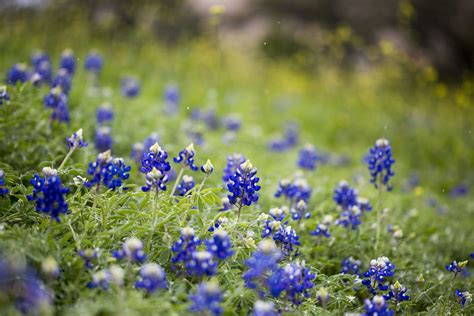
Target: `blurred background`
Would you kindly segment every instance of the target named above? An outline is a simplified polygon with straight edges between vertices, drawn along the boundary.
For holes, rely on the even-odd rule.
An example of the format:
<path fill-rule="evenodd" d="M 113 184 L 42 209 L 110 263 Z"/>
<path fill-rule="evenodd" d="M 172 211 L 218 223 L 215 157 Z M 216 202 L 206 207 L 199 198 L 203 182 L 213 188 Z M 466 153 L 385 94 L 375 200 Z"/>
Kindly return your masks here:
<path fill-rule="evenodd" d="M 1 0 L 0 5 L 1 35 L 5 40 L 18 30 L 18 24 L 23 24 L 28 31 L 49 34 L 62 30 L 71 30 L 80 24 L 82 36 L 119 39 L 131 37 L 149 36 L 168 45 L 176 45 L 181 42 L 201 36 L 217 36 L 221 42 L 245 50 L 254 48 L 265 56 L 273 58 L 285 58 L 297 55 L 309 66 L 317 63 L 315 52 L 329 54 L 347 67 L 368 67 L 375 61 L 369 50 L 360 48 L 373 45 L 380 46 L 389 51 L 394 49 L 415 64 L 421 65 L 432 64 L 441 79 L 447 81 L 459 81 L 474 69 L 474 38 L 471 33 L 474 28 L 474 0 L 444 0 L 296 0 L 145 0 Z M 342 42 L 337 51 L 331 49 L 335 41 Z M 2 42 L 2 46 L 8 49 L 8 43 Z"/>

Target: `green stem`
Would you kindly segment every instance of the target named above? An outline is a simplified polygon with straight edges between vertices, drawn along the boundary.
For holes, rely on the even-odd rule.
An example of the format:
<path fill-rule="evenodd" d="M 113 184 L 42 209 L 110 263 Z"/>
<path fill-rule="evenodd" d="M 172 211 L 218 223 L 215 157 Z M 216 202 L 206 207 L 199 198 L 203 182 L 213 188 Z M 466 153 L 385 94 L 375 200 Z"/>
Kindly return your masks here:
<path fill-rule="evenodd" d="M 206 174 L 199 187 L 198 191 L 197 191 L 198 193 L 201 192 L 202 188 L 203 188 L 204 184 L 209 176 L 209 175 Z"/>
<path fill-rule="evenodd" d="M 170 194 L 170 196 L 173 196 L 175 192 L 179 182 L 180 181 L 184 171 L 184 168 L 182 167 L 177 177 L 174 185 L 172 190 Z"/>
<path fill-rule="evenodd" d="M 69 151 L 58 168 L 58 170 L 62 169 L 67 161 L 68 161 L 71 156 L 75 150 L 76 148 L 74 145 Z"/>
<path fill-rule="evenodd" d="M 382 207 L 382 186 L 380 182 L 378 190 L 379 192 L 378 200 L 377 219 L 376 233 L 375 246 L 375 251 L 379 250 L 378 249 L 378 245 L 381 231 L 381 227 Z"/>

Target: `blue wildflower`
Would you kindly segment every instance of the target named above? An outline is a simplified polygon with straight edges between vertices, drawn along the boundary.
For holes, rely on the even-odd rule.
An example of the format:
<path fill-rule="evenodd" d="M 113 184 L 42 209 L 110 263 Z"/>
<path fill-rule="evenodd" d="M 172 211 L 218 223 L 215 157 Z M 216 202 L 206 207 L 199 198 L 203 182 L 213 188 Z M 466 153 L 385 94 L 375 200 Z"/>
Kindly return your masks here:
<path fill-rule="evenodd" d="M 219 211 L 221 212 L 228 211 L 232 209 L 232 206 L 228 197 L 226 196 L 221 198 L 222 207 Z"/>
<path fill-rule="evenodd" d="M 354 230 L 358 229 L 358 228 L 361 223 L 361 217 L 362 213 L 359 207 L 355 205 L 348 210 L 341 212 L 340 217 L 336 220 L 336 224 L 340 225 L 346 228 L 350 227 Z"/>
<path fill-rule="evenodd" d="M 95 138 L 95 148 L 100 152 L 104 152 L 111 149 L 113 144 L 113 141 L 110 127 L 106 126 L 99 126 L 96 131 Z"/>
<path fill-rule="evenodd" d="M 27 196 L 28 200 L 36 202 L 36 210 L 39 212 L 48 214 L 59 223 L 60 221 L 59 214 L 66 214 L 68 210 L 68 205 L 64 196 L 69 193 L 69 189 L 63 186 L 60 179 L 57 175 L 57 170 L 45 166 L 43 169 L 44 178 L 36 174 L 30 182 L 34 188 L 33 194 Z"/>
<path fill-rule="evenodd" d="M 159 137 L 157 133 L 152 133 L 142 142 L 144 143 L 137 143 L 133 144 L 131 153 L 131 157 L 138 163 L 142 161 L 141 160 L 145 151 L 145 149 L 147 150 L 156 143 L 159 143 L 160 138 Z"/>
<path fill-rule="evenodd" d="M 71 89 L 72 83 L 71 84 L 72 79 L 71 75 L 66 69 L 62 68 L 58 70 L 58 71 L 52 82 L 52 87 L 60 87 L 65 94 L 69 94 L 69 93 Z"/>
<path fill-rule="evenodd" d="M 168 175 L 153 167 L 152 171 L 148 172 L 146 175 L 146 185 L 141 187 L 143 192 L 147 192 L 153 189 L 157 192 L 166 190 L 166 184 L 168 180 Z"/>
<path fill-rule="evenodd" d="M 242 124 L 240 118 L 234 115 L 228 115 L 222 119 L 222 122 L 225 129 L 229 131 L 235 132 L 239 130 L 240 130 Z"/>
<path fill-rule="evenodd" d="M 195 183 L 193 178 L 192 176 L 184 175 L 181 182 L 179 183 L 177 187 L 176 194 L 179 196 L 184 196 L 191 190 L 195 187 Z"/>
<path fill-rule="evenodd" d="M 459 184 L 457 185 L 451 189 L 450 194 L 450 195 L 452 198 L 456 198 L 466 196 L 469 192 L 469 188 L 467 184 Z"/>
<path fill-rule="evenodd" d="M 73 75 L 75 71 L 76 63 L 75 57 L 72 50 L 68 49 L 67 49 L 62 52 L 60 62 L 60 68 L 66 69 L 69 74 Z"/>
<path fill-rule="evenodd" d="M 298 248 L 293 248 L 300 245 L 299 237 L 296 233 L 291 227 L 286 225 L 286 223 L 282 223 L 276 220 L 274 221 L 267 220 L 264 228 L 262 232 L 262 237 L 266 237 L 271 236 L 275 242 L 281 249 L 284 255 L 287 256 L 293 255 L 296 256 L 298 255 Z"/>
<path fill-rule="evenodd" d="M 5 103 L 6 101 L 7 105 L 10 100 L 10 97 L 7 91 L 7 87 L 5 86 L 0 86 L 0 105 L 2 105 L 4 101 Z"/>
<path fill-rule="evenodd" d="M 210 239 L 205 241 L 208 252 L 212 253 L 218 260 L 223 260 L 233 255 L 235 253 L 232 249 L 232 245 L 230 237 L 225 230 L 220 229 L 215 231 L 213 235 Z"/>
<path fill-rule="evenodd" d="M 333 220 L 332 216 L 330 215 L 326 215 L 323 219 L 321 223 L 317 224 L 317 225 L 314 231 L 311 232 L 311 235 L 316 236 L 329 238 L 331 236 L 329 231 L 329 227 Z"/>
<path fill-rule="evenodd" d="M 347 181 L 343 180 L 341 181 L 340 181 L 334 192 L 333 198 L 336 203 L 344 210 L 349 210 L 352 206 L 357 205 L 358 190 L 357 192 L 357 190 L 350 187 Z"/>
<path fill-rule="evenodd" d="M 191 294 L 188 298 L 193 302 L 189 308 L 193 313 L 208 314 L 216 316 L 221 315 L 223 311 L 220 305 L 222 300 L 222 295 L 217 282 L 215 281 L 210 281 L 200 283 L 196 294 Z"/>
<path fill-rule="evenodd" d="M 192 142 L 191 144 L 181 151 L 179 152 L 178 157 L 173 158 L 174 162 L 180 164 L 184 168 L 188 167 L 192 170 L 197 172 L 198 168 L 194 163 L 194 157 L 195 155 L 194 146 Z"/>
<path fill-rule="evenodd" d="M 291 208 L 302 200 L 307 203 L 311 197 L 312 191 L 307 182 L 304 178 L 298 176 L 293 182 L 287 179 L 281 180 L 279 183 L 278 189 L 275 193 L 275 197 L 279 197 L 284 196 L 289 202 Z"/>
<path fill-rule="evenodd" d="M 113 108 L 112 108 L 111 104 L 107 103 L 105 103 L 98 107 L 96 114 L 97 123 L 102 126 L 105 122 L 109 122 L 113 120 L 114 116 Z"/>
<path fill-rule="evenodd" d="M 162 267 L 155 263 L 146 263 L 141 267 L 140 272 L 140 280 L 135 283 L 135 287 L 139 289 L 145 289 L 148 293 L 152 293 L 159 289 L 163 289 L 167 287 L 166 274 Z"/>
<path fill-rule="evenodd" d="M 317 291 L 316 296 L 323 309 L 326 309 L 328 301 L 329 301 L 330 297 L 329 293 L 326 288 L 322 287 Z"/>
<path fill-rule="evenodd" d="M 104 269 L 97 272 L 93 274 L 92 279 L 92 281 L 87 284 L 87 287 L 92 289 L 95 288 L 99 288 L 103 290 L 103 291 L 107 291 L 109 288 L 111 277 L 110 273 L 109 271 Z"/>
<path fill-rule="evenodd" d="M 50 59 L 48 55 L 44 52 L 40 50 L 38 50 L 33 53 L 31 57 L 31 62 L 34 67 L 37 68 L 41 63 L 46 62 L 50 63 Z"/>
<path fill-rule="evenodd" d="M 171 258 L 172 263 L 187 262 L 191 257 L 193 252 L 195 252 L 197 247 L 202 242 L 195 235 L 194 229 L 190 227 L 186 227 L 181 230 L 181 234 L 179 240 L 173 244 L 171 250 L 176 254 Z"/>
<path fill-rule="evenodd" d="M 38 64 L 34 66 L 35 68 L 35 74 L 39 74 L 40 83 L 46 83 L 50 84 L 52 81 L 52 70 L 51 63 L 47 60 L 43 60 Z"/>
<path fill-rule="evenodd" d="M 268 302 L 257 300 L 254 305 L 253 314 L 251 315 L 256 316 L 278 316 L 279 314 L 275 309 L 274 303 L 270 301 Z"/>
<path fill-rule="evenodd" d="M 280 278 L 280 282 L 284 284 L 285 298 L 290 301 L 296 305 L 301 304 L 302 300 L 306 298 L 310 297 L 310 291 L 314 286 L 313 280 L 315 279 L 316 275 L 310 272 L 310 269 L 305 267 L 305 263 L 303 260 L 302 262 L 296 261 L 297 262 L 288 263 L 283 269 L 284 275 L 283 280 Z"/>
<path fill-rule="evenodd" d="M 163 173 L 167 173 L 171 169 L 170 164 L 166 160 L 168 157 L 168 153 L 161 148 L 158 143 L 156 143 L 150 147 L 148 151 L 143 154 L 142 158 L 140 171 L 143 173 L 147 173 L 151 172 L 153 168 L 155 168 Z"/>
<path fill-rule="evenodd" d="M 293 122 L 289 122 L 286 124 L 285 131 L 283 137 L 272 139 L 268 144 L 268 148 L 273 151 L 278 152 L 282 152 L 288 150 L 298 144 L 299 138 L 299 129 L 297 124 Z"/>
<path fill-rule="evenodd" d="M 311 217 L 311 213 L 307 211 L 307 206 L 306 202 L 302 199 L 297 202 L 295 207 L 292 207 L 290 211 L 292 215 L 292 219 L 295 220 L 299 220 L 303 218 L 307 219 Z"/>
<path fill-rule="evenodd" d="M 406 294 L 407 290 L 405 286 L 401 285 L 397 280 L 394 285 L 390 285 L 390 289 L 387 295 L 384 295 L 385 300 L 389 300 L 392 299 L 397 302 L 402 302 L 410 299 L 411 298 L 407 295 Z"/>
<path fill-rule="evenodd" d="M 8 188 L 5 187 L 5 175 L 4 171 L 0 169 L 0 196 L 6 196 L 8 193 Z"/>
<path fill-rule="evenodd" d="M 276 246 L 275 241 L 268 239 L 264 239 L 258 246 L 257 250 L 253 253 L 252 257 L 246 260 L 245 263 L 248 269 L 243 275 L 243 278 L 247 287 L 251 289 L 255 289 L 261 298 L 265 295 L 266 285 L 271 274 L 275 271 L 279 269 L 278 263 L 281 259 L 281 251 Z"/>
<path fill-rule="evenodd" d="M 25 64 L 21 63 L 20 63 L 13 65 L 11 69 L 8 71 L 7 76 L 7 83 L 10 84 L 15 84 L 18 82 L 25 83 L 29 78 L 29 73 Z"/>
<path fill-rule="evenodd" d="M 205 164 L 200 167 L 201 171 L 207 176 L 209 176 L 214 171 L 214 167 L 209 159 L 208 159 Z"/>
<path fill-rule="evenodd" d="M 206 109 L 208 110 L 194 109 L 191 113 L 191 119 L 195 121 L 200 121 L 204 122 L 207 127 L 212 130 L 214 130 L 218 128 L 218 122 L 215 109 L 213 108 Z"/>
<path fill-rule="evenodd" d="M 228 221 L 227 217 L 220 217 L 220 218 L 216 220 L 214 224 L 208 229 L 209 232 L 213 232 L 217 230 L 217 229 L 223 225 L 228 223 Z"/>
<path fill-rule="evenodd" d="M 66 140 L 67 150 L 86 147 L 88 146 L 88 143 L 83 140 L 83 130 L 81 129 L 80 128 L 77 132 L 73 133 L 71 137 L 67 138 Z"/>
<path fill-rule="evenodd" d="M 357 197 L 356 201 L 357 205 L 362 212 L 367 212 L 372 210 L 372 206 L 367 198 Z"/>
<path fill-rule="evenodd" d="M 463 271 L 464 269 L 467 265 L 468 261 L 459 262 L 459 263 L 455 260 L 450 263 L 450 264 L 445 266 L 446 270 L 450 271 L 454 273 L 454 276 L 457 276 L 458 273 Z"/>
<path fill-rule="evenodd" d="M 313 145 L 309 144 L 307 144 L 299 151 L 298 165 L 300 168 L 309 170 L 313 170 L 315 169 L 318 158 L 316 151 L 316 149 Z"/>
<path fill-rule="evenodd" d="M 246 161 L 245 157 L 240 154 L 237 153 L 227 156 L 227 164 L 225 168 L 224 169 L 224 174 L 222 178 L 224 185 L 227 185 L 230 181 L 230 177 L 234 175 L 240 165 Z"/>
<path fill-rule="evenodd" d="M 239 165 L 234 175 L 230 176 L 230 183 L 227 184 L 228 190 L 232 194 L 228 195 L 229 201 L 232 205 L 236 205 L 240 216 L 240 210 L 243 205 L 249 206 L 253 203 L 257 202 L 259 197 L 257 192 L 262 188 L 257 184 L 260 178 L 256 177 L 257 169 L 253 167 L 253 166 L 249 160 Z"/>
<path fill-rule="evenodd" d="M 470 304 L 472 301 L 472 295 L 471 293 L 466 291 L 456 290 L 455 293 L 458 298 L 458 300 L 459 304 L 463 307 L 466 305 Z"/>
<path fill-rule="evenodd" d="M 126 97 L 132 98 L 137 96 L 140 92 L 140 85 L 139 81 L 135 79 L 130 77 L 125 77 L 127 78 L 122 79 L 121 86 L 121 90 L 123 95 Z"/>
<path fill-rule="evenodd" d="M 99 73 L 101 70 L 103 66 L 103 59 L 101 55 L 99 53 L 95 52 L 90 52 L 86 57 L 84 66 L 86 70 L 90 71 L 94 73 Z"/>
<path fill-rule="evenodd" d="M 214 261 L 212 253 L 207 251 L 193 251 L 190 258 L 185 262 L 185 266 L 187 271 L 187 274 L 191 276 L 201 276 L 205 275 L 210 276 L 215 275 L 217 266 L 217 262 Z"/>
<path fill-rule="evenodd" d="M 84 265 L 86 269 L 93 269 L 94 266 L 93 261 L 95 261 L 98 257 L 98 252 L 94 249 L 87 249 L 83 250 L 79 250 L 78 253 L 78 254 L 84 261 Z"/>
<path fill-rule="evenodd" d="M 110 189 L 114 190 L 117 188 L 122 186 L 122 181 L 128 179 L 131 168 L 130 166 L 127 166 L 121 158 L 115 158 L 115 159 L 111 157 L 110 151 L 106 151 L 98 155 L 96 161 L 90 163 L 88 168 L 87 173 L 93 177 L 85 183 L 86 188 L 90 188 L 96 184 L 98 190 L 99 189 L 101 182 Z"/>
<path fill-rule="evenodd" d="M 136 262 L 143 263 L 146 259 L 146 255 L 143 249 L 144 247 L 142 241 L 135 237 L 131 237 L 126 240 L 123 244 L 121 250 L 117 250 L 113 252 L 113 256 L 118 260 L 126 258 L 132 262 Z"/>
<path fill-rule="evenodd" d="M 364 272 L 363 276 L 366 278 L 362 280 L 362 284 L 366 286 L 373 295 L 376 295 L 378 290 L 381 291 L 386 291 L 389 287 L 385 283 L 386 279 L 394 275 L 395 264 L 394 266 L 387 257 L 379 257 L 379 258 L 371 260 L 370 267 L 368 271 Z"/>
<path fill-rule="evenodd" d="M 62 91 L 61 87 L 58 86 L 51 89 L 49 94 L 45 96 L 43 100 L 46 107 L 52 108 L 53 110 L 51 117 L 52 120 L 56 120 L 60 122 L 64 122 L 68 123 L 70 120 L 68 105 L 68 97 Z"/>
<path fill-rule="evenodd" d="M 370 172 L 371 177 L 371 181 L 377 189 L 381 185 L 386 186 L 389 191 L 393 188 L 389 183 L 390 178 L 396 174 L 392 170 L 392 165 L 396 162 L 392 157 L 392 152 L 391 147 L 388 140 L 383 138 L 377 140 L 374 147 L 370 149 L 368 159 L 368 168 Z"/>
<path fill-rule="evenodd" d="M 344 274 L 351 274 L 358 275 L 361 263 L 361 261 L 352 257 L 348 257 L 341 262 L 341 273 Z"/>
<path fill-rule="evenodd" d="M 394 315 L 394 311 L 390 310 L 385 300 L 382 296 L 378 295 L 374 296 L 372 300 L 366 299 L 365 304 L 366 313 L 361 315 L 364 316 L 390 316 Z"/>
<path fill-rule="evenodd" d="M 169 114 L 174 114 L 178 111 L 179 107 L 180 97 L 180 93 L 178 87 L 174 85 L 168 85 L 165 89 L 164 94 L 165 108 L 165 112 Z"/>

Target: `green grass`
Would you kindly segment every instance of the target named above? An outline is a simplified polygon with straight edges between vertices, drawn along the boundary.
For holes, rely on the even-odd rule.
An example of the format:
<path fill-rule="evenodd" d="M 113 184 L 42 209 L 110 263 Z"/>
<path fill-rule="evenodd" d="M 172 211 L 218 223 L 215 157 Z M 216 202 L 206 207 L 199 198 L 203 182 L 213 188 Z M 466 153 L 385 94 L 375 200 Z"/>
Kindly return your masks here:
<path fill-rule="evenodd" d="M 454 288 L 473 292 L 472 277 L 454 279 L 443 267 L 453 260 L 466 260 L 474 250 L 474 202 L 472 194 L 474 175 L 473 101 L 472 84 L 447 88 L 433 78 L 429 68 L 413 68 L 400 60 L 380 53 L 380 62 L 363 71 L 345 71 L 321 55 L 317 71 L 304 69 L 302 60 L 270 61 L 253 54 L 219 49 L 211 42 L 200 40 L 184 43 L 174 48 L 166 48 L 138 37 L 107 41 L 84 37 L 73 38 L 60 31 L 54 44 L 43 35 L 18 40 L 26 33 L 11 30 L 0 42 L 0 63 L 3 71 L 17 61 L 28 61 L 32 48 L 41 47 L 49 50 L 55 62 L 63 48 L 72 47 L 80 60 L 70 99 L 71 126 L 50 125 L 42 100 L 48 89 L 26 85 L 9 88 L 11 103 L 0 107 L 0 168 L 5 171 L 10 197 L 0 199 L 0 248 L 4 254 L 13 255 L 38 269 L 45 258 L 52 256 L 61 266 L 61 276 L 48 284 L 55 292 L 54 311 L 59 314 L 185 315 L 189 304 L 187 296 L 196 289 L 198 280 L 179 277 L 170 269 L 170 247 L 178 238 L 180 228 L 190 224 L 203 239 L 211 235 L 206 230 L 218 218 L 225 215 L 230 220 L 225 228 L 231 236 L 236 254 L 219 266 L 217 278 L 224 293 L 223 307 L 226 315 L 247 315 L 257 297 L 243 282 L 244 260 L 250 257 L 253 249 L 246 239 L 253 231 L 255 243 L 259 243 L 262 225 L 256 218 L 271 208 L 284 205 L 285 201 L 274 197 L 279 180 L 293 176 L 296 171 L 297 148 L 285 153 L 268 152 L 266 145 L 270 137 L 282 133 L 286 119 L 298 122 L 301 130 L 301 144 L 312 143 L 319 149 L 351 158 L 347 165 L 321 165 L 313 172 L 305 175 L 314 192 L 310 201 L 311 219 L 291 224 L 301 237 L 300 256 L 317 276 L 311 295 L 299 308 L 275 299 L 277 306 L 287 313 L 311 315 L 324 312 L 316 299 L 317 289 L 326 287 L 331 295 L 327 313 L 363 312 L 363 300 L 369 296 L 365 289 L 353 290 L 352 277 L 339 274 L 341 259 L 354 255 L 363 261 L 362 270 L 367 270 L 370 259 L 387 255 L 396 266 L 395 279 L 406 286 L 411 299 L 397 307 L 397 314 L 472 314 L 472 305 L 461 309 L 454 296 Z M 185 131 L 191 109 L 213 105 L 219 116 L 237 112 L 244 124 L 234 143 L 222 143 L 223 130 L 209 131 L 199 124 L 191 127 L 204 131 L 205 145 L 196 147 L 196 161 L 200 165 L 210 158 L 216 168 L 202 192 L 176 202 L 165 193 L 158 197 L 139 191 L 145 180 L 129 157 L 131 145 L 156 131 L 160 137 L 160 143 L 173 157 L 191 141 Z M 131 287 L 139 266 L 134 266 L 125 288 L 115 288 L 108 292 L 87 289 L 92 274 L 84 268 L 76 250 L 99 247 L 102 252 L 97 269 L 107 268 L 112 260 L 109 254 L 131 235 L 143 239 L 150 261 L 158 262 L 167 272 L 169 289 L 147 297 Z M 97 154 L 93 145 L 96 107 L 106 100 L 112 103 L 116 114 L 112 129 L 114 140 L 113 155 L 125 158 L 133 167 L 127 184 L 130 190 L 98 193 L 72 184 L 73 176 L 86 174 L 87 165 Z M 44 166 L 58 167 L 66 153 L 65 138 L 81 127 L 90 146 L 75 153 L 60 174 L 62 181 L 72 188 L 68 200 L 70 212 L 59 224 L 39 215 L 24 195 L 31 193 L 30 178 Z M 258 169 L 262 187 L 259 204 L 244 209 L 239 223 L 235 212 L 219 213 L 218 199 L 226 193 L 221 188 L 221 174 L 227 154 L 242 152 Z M 371 201 L 374 211 L 364 214 L 359 232 L 331 225 L 332 238 L 319 241 L 309 234 L 324 215 L 339 213 L 331 197 L 335 187 L 341 179 L 346 179 Z M 373 241 L 379 192 L 369 183 L 369 175 L 362 158 L 378 137 L 390 139 L 396 161 L 393 192 L 383 193 L 381 205 L 389 210 L 384 217 L 380 248 L 375 252 Z M 100 79 L 100 89 L 111 92 L 111 96 L 91 96 L 87 75 L 82 69 L 82 59 L 92 46 L 103 53 L 106 65 Z M 169 118 L 163 114 L 162 91 L 168 82 L 176 82 L 180 87 L 182 98 L 179 116 Z M 123 98 L 119 91 L 120 77 L 132 74 L 142 81 L 142 94 L 133 100 Z M 462 181 L 472 187 L 468 197 L 453 199 L 448 195 L 451 188 Z M 404 237 L 396 241 L 384 230 L 387 224 L 399 225 Z M 412 173 L 419 174 L 421 184 L 415 189 L 404 189 Z M 441 215 L 425 202 L 432 197 L 445 209 Z M 0 300 L 0 312 L 14 313 L 14 307 Z M 195 173 L 196 183 L 200 182 L 202 175 Z M 423 273 L 425 282 L 415 281 Z"/>

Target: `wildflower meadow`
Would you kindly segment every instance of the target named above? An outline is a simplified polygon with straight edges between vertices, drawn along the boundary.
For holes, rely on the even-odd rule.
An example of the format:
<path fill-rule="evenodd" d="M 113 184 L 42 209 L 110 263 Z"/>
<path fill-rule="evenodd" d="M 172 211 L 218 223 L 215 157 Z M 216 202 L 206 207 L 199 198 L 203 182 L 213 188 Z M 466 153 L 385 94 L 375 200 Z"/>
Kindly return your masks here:
<path fill-rule="evenodd" d="M 44 27 L 42 18 L 8 26 L 0 37 L 0 315 L 242 315 L 266 316 L 287 315 L 473 315 L 474 247 L 474 81 L 468 76 L 456 83 L 444 83 L 431 65 L 413 63 L 387 43 L 366 48 L 375 64 L 362 70 L 346 68 L 336 53 L 346 40 L 331 42 L 332 52 L 315 52 L 312 61 L 297 55 L 283 60 L 268 59 L 255 52 L 229 48 L 214 33 L 219 12 L 214 9 L 209 34 L 166 46 L 138 26 L 122 34 L 100 33 L 79 18 L 67 24 Z"/>

